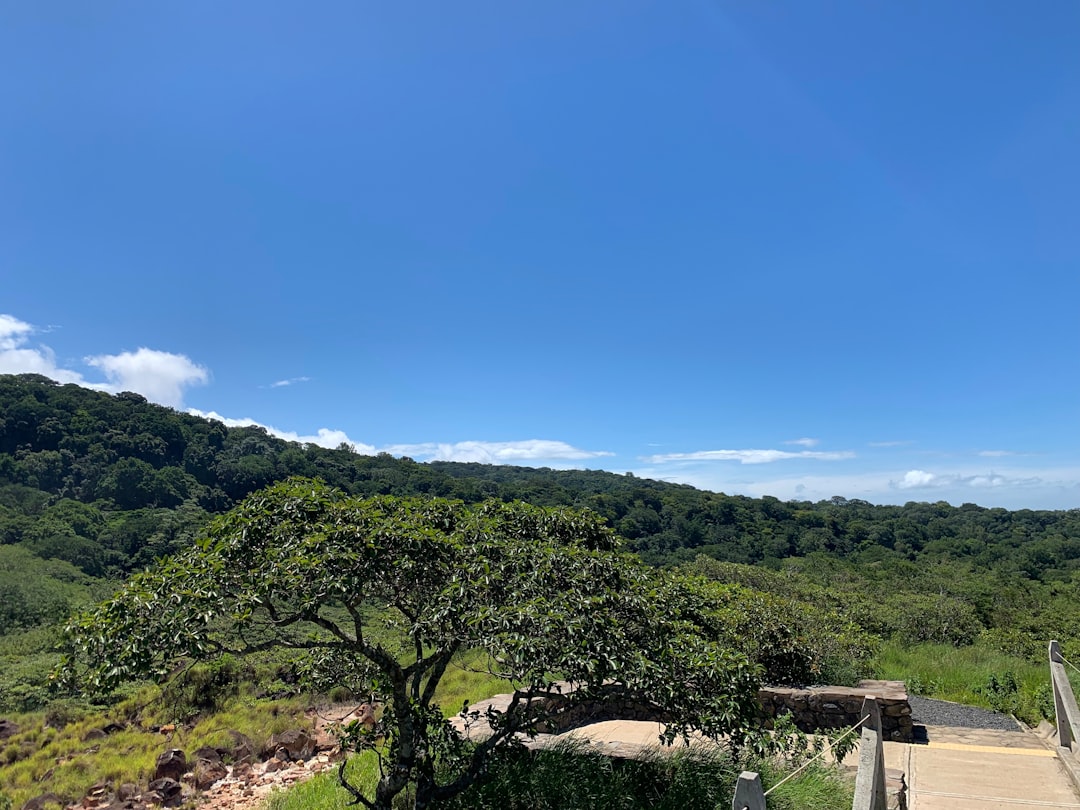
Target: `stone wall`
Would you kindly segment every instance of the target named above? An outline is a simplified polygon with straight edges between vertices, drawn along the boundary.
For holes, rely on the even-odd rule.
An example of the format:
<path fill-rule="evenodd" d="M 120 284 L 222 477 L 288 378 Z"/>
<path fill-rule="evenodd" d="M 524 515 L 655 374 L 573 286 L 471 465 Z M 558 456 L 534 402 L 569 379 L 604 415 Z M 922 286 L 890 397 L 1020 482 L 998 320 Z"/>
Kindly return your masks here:
<path fill-rule="evenodd" d="M 905 684 L 901 681 L 864 680 L 856 687 L 823 686 L 803 688 L 766 687 L 759 692 L 759 699 L 768 726 L 777 715 L 790 713 L 800 729 L 808 732 L 826 729 L 843 729 L 854 725 L 860 721 L 863 698 L 873 695 L 877 699 L 881 710 L 884 739 L 894 741 L 913 742 L 913 723 Z"/>
<path fill-rule="evenodd" d="M 861 710 L 864 697 L 871 695 L 877 698 L 881 709 L 883 730 L 886 740 L 913 742 L 913 724 L 905 684 L 900 681 L 861 681 L 857 687 L 823 686 L 804 688 L 767 687 L 760 690 L 759 698 L 766 727 L 771 727 L 773 719 L 780 714 L 791 713 L 798 728 L 807 732 L 851 727 L 861 720 Z M 574 728 L 609 720 L 633 720 L 664 723 L 669 719 L 657 705 L 632 697 L 614 685 L 607 688 L 601 699 L 578 702 L 566 708 L 569 699 L 560 697 L 541 699 L 549 708 L 558 711 L 552 719 L 537 726 L 537 732 L 559 734 Z M 504 712 L 510 703 L 511 695 L 499 695 L 470 707 L 482 714 L 490 706 Z M 570 684 L 559 684 L 567 695 L 571 690 Z"/>

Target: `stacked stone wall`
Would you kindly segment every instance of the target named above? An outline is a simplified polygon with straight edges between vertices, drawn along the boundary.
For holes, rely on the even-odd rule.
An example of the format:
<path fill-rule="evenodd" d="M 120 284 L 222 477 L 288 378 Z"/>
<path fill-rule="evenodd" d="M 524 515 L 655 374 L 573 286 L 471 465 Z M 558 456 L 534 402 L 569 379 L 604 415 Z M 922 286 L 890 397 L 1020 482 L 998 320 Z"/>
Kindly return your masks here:
<path fill-rule="evenodd" d="M 760 690 L 759 699 L 767 726 L 771 726 L 773 720 L 779 715 L 790 714 L 798 728 L 807 732 L 851 727 L 860 721 L 863 699 L 869 695 L 877 698 L 881 711 L 884 740 L 912 742 L 914 738 L 911 711 L 905 684 L 901 681 L 867 681 L 859 682 L 857 687 L 822 686 L 803 688 L 769 687 Z"/>
<path fill-rule="evenodd" d="M 866 680 L 854 687 L 820 686 L 806 688 L 766 687 L 758 692 L 764 726 L 771 728 L 776 716 L 790 714 L 799 729 L 808 732 L 851 727 L 860 721 L 863 699 L 869 695 L 877 698 L 881 711 L 884 740 L 911 742 L 914 738 L 911 711 L 905 684 L 901 681 Z M 538 725 L 536 729 L 539 733 L 556 734 L 594 723 L 612 720 L 631 720 L 666 723 L 670 718 L 659 706 L 628 694 L 613 684 L 594 700 L 569 700 L 572 687 L 568 684 L 560 684 L 564 697 L 539 698 L 554 715 L 551 719 Z M 490 705 L 502 711 L 508 708 L 512 695 L 500 695 L 471 707 L 482 713 Z"/>

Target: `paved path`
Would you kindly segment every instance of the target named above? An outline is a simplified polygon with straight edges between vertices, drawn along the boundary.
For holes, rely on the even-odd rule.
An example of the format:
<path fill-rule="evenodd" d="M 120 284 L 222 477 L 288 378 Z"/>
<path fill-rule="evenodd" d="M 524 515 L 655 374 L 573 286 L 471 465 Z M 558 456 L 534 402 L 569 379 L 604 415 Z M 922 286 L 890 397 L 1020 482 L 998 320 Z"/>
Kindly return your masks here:
<path fill-rule="evenodd" d="M 1035 734 L 927 726 L 927 743 L 922 745 L 885 743 L 886 767 L 902 770 L 908 780 L 908 810 L 1021 810 L 1025 808 L 1080 808 L 1080 801 L 1062 764 L 1054 753 Z"/>
<path fill-rule="evenodd" d="M 908 787 L 908 810 L 1023 810 L 1027 808 L 1080 809 L 1080 801 L 1057 755 L 1034 734 L 947 727 L 927 727 L 927 744 L 885 743 L 886 768 L 901 770 L 905 774 Z M 656 722 L 610 721 L 581 728 L 566 734 L 611 754 L 632 755 L 633 751 L 656 746 L 661 727 Z M 859 760 L 855 751 L 844 763 L 849 766 Z"/>

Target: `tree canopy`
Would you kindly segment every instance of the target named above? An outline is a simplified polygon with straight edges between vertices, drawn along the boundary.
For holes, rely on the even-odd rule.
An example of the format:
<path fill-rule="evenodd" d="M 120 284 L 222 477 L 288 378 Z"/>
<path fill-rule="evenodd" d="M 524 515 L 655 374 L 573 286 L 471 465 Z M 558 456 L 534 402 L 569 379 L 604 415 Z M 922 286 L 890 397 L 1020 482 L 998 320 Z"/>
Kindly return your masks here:
<path fill-rule="evenodd" d="M 386 766 L 374 796 L 353 795 L 369 808 L 385 808 L 408 783 L 414 784 L 417 807 L 461 792 L 481 774 L 490 755 L 554 715 L 617 688 L 629 699 L 654 707 L 668 716 L 667 739 L 697 731 L 710 735 L 740 734 L 755 716 L 757 667 L 711 634 L 700 620 L 701 600 L 681 580 L 658 573 L 619 551 L 615 534 L 593 513 L 493 501 L 472 505 L 440 499 L 355 498 L 311 479 L 292 479 L 255 494 L 213 523 L 196 545 L 129 581 L 118 594 L 69 624 L 66 675 L 103 689 L 139 674 L 162 673 L 180 657 L 201 658 L 284 647 L 307 653 L 312 671 L 330 678 L 359 678 L 384 704 Z M 460 651 L 479 648 L 487 652 L 494 671 L 514 684 L 513 701 L 504 711 L 491 710 L 485 720 L 491 736 L 465 747 L 434 702 L 437 684 Z"/>

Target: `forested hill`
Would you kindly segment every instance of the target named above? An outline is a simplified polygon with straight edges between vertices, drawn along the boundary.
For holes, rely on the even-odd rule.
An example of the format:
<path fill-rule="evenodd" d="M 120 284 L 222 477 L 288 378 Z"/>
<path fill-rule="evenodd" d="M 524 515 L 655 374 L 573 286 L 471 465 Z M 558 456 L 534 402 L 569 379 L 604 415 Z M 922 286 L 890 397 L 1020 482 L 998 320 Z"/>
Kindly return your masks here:
<path fill-rule="evenodd" d="M 597 471 L 569 471 L 441 462 L 420 463 L 387 455 L 363 456 L 346 447 L 327 449 L 283 441 L 256 427 L 235 428 L 154 405 L 135 393 L 110 395 L 32 375 L 0 376 L 0 544 L 20 546 L 40 558 L 66 561 L 90 576 L 121 576 L 188 542 L 211 513 L 224 511 L 252 491 L 290 475 L 315 476 L 355 494 L 440 495 L 472 502 L 490 497 L 591 508 L 601 514 L 649 561 L 663 563 L 690 559 L 702 553 L 721 560 L 749 563 L 767 562 L 819 552 L 868 562 L 886 557 L 917 559 L 965 558 L 982 567 L 1044 580 L 1069 580 L 1080 559 L 1080 511 L 1023 511 L 922 503 L 883 507 L 840 498 L 816 503 L 723 495 L 683 486 Z"/>

